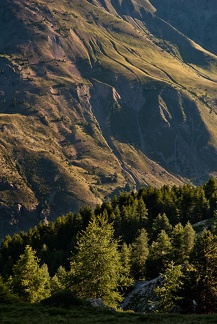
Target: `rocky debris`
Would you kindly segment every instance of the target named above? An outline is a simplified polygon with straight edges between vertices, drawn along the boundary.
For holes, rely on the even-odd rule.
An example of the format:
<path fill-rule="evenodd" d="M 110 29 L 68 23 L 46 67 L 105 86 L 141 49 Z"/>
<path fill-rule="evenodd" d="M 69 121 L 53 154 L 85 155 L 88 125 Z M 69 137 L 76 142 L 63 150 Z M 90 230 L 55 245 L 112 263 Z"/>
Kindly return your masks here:
<path fill-rule="evenodd" d="M 90 305 L 96 308 L 106 308 L 109 306 L 106 306 L 101 298 L 88 298 L 87 301 Z"/>
<path fill-rule="evenodd" d="M 154 309 L 157 302 L 156 298 L 154 294 L 154 290 L 162 281 L 162 279 L 159 275 L 158 277 L 148 281 L 137 281 L 134 286 L 133 290 L 129 293 L 123 301 L 120 306 L 123 310 L 132 310 L 138 312 L 152 312 Z"/>
<path fill-rule="evenodd" d="M 115 310 L 117 309 L 108 306 L 103 302 L 102 298 L 88 298 L 87 301 L 87 303 L 91 305 L 92 307 L 97 308 L 103 308 L 111 310 Z"/>

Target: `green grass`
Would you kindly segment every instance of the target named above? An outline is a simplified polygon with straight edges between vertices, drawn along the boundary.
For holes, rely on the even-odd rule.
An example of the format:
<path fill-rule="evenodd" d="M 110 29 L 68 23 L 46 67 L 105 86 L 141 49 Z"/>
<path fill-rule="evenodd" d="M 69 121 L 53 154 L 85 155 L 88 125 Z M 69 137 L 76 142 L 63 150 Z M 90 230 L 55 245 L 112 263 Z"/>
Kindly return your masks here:
<path fill-rule="evenodd" d="M 207 323 L 211 324 L 217 322 L 217 315 L 190 315 L 168 314 L 142 314 L 130 312 L 115 311 L 102 309 L 101 310 L 90 307 L 79 306 L 71 308 L 67 308 L 48 307 L 37 305 L 20 304 L 18 305 L 0 305 L 0 320 L 1 324 L 23 324 L 36 323 L 45 324 L 68 323 L 78 324 L 97 323 L 137 323 L 162 323 L 169 324 L 178 323 L 200 324 Z"/>

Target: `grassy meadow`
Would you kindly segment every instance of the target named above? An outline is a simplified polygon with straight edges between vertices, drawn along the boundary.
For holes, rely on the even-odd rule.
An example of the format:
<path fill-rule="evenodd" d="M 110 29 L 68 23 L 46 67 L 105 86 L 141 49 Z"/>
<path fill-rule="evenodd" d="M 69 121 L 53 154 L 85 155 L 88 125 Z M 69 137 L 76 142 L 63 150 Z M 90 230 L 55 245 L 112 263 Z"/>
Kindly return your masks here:
<path fill-rule="evenodd" d="M 201 324 L 206 323 L 213 324 L 217 322 L 217 315 L 190 315 L 168 314 L 143 314 L 130 312 L 106 310 L 104 309 L 97 309 L 90 307 L 79 306 L 68 308 L 49 307 L 36 304 L 35 305 L 25 304 L 20 304 L 16 305 L 0 305 L 0 324 L 21 324 L 38 323 L 42 324 L 71 323 L 75 324 L 100 323 L 146 323 L 177 324 L 181 323 L 194 324 Z"/>

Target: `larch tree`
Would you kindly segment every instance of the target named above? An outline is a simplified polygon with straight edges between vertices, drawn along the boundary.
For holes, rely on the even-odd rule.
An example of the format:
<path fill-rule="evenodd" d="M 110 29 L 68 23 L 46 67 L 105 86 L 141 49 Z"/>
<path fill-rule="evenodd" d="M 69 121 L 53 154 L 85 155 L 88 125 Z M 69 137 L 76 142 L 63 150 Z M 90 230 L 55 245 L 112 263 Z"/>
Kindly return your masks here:
<path fill-rule="evenodd" d="M 171 233 L 172 229 L 172 225 L 170 223 L 168 218 L 164 212 L 162 215 L 160 214 L 154 219 L 152 227 L 153 237 L 155 240 L 157 236 L 163 229 L 168 235 Z"/>
<path fill-rule="evenodd" d="M 55 293 L 60 291 L 63 290 L 67 290 L 68 288 L 67 272 L 63 266 L 60 266 L 55 274 L 51 279 L 50 283 L 51 289 L 51 293 Z"/>
<path fill-rule="evenodd" d="M 121 286 L 125 286 L 124 275 L 128 282 L 128 275 L 122 265 L 120 253 L 118 249 L 118 241 L 113 238 L 114 230 L 112 224 L 109 224 L 107 220 L 102 216 L 98 216 L 91 219 L 85 231 L 82 231 L 78 239 L 76 248 L 78 252 L 72 257 L 71 264 L 71 268 L 68 275 L 68 280 L 70 284 L 70 288 L 79 298 L 102 298 L 105 303 L 112 306 L 116 306 L 118 302 L 122 299 L 119 289 Z"/>
<path fill-rule="evenodd" d="M 160 272 L 163 272 L 166 268 L 168 264 L 171 260 L 172 246 L 171 241 L 165 230 L 162 230 L 158 235 L 156 241 L 153 241 L 149 249 L 149 254 L 147 262 L 147 271 L 148 275 L 152 278 L 158 276 Z"/>
<path fill-rule="evenodd" d="M 183 282 L 182 283 L 183 278 L 183 274 L 182 272 L 181 265 L 177 265 L 175 266 L 173 262 L 171 262 L 166 270 L 164 274 L 161 275 L 163 280 L 162 285 L 156 287 L 154 291 L 158 300 L 155 310 L 157 312 L 170 312 L 174 310 L 180 300 L 180 292 L 182 288 Z"/>
<path fill-rule="evenodd" d="M 204 229 L 202 233 L 197 236 L 191 258 L 191 262 L 194 267 L 196 271 L 196 290 L 195 299 L 198 305 L 199 311 L 203 313 L 213 313 L 217 311 L 217 236 L 208 230 Z"/>
<path fill-rule="evenodd" d="M 13 293 L 17 294 L 20 298 L 22 300 L 26 302 L 37 302 L 41 300 L 50 296 L 50 277 L 46 263 L 41 266 L 39 264 L 40 260 L 36 257 L 36 253 L 28 244 L 25 248 L 24 253 L 20 257 L 13 267 L 13 276 L 10 277 L 9 282 L 10 287 Z"/>
<path fill-rule="evenodd" d="M 144 199 L 140 198 L 138 200 L 138 204 L 136 210 L 137 208 L 137 215 L 140 226 L 142 225 L 143 226 L 147 224 L 148 216 L 148 211 L 146 207 L 146 205 L 143 200 Z"/>
<path fill-rule="evenodd" d="M 196 233 L 193 228 L 189 221 L 185 226 L 184 229 L 184 239 L 185 251 L 186 257 L 188 260 L 190 252 L 193 250 L 194 244 Z"/>
<path fill-rule="evenodd" d="M 142 228 L 139 233 L 132 245 L 132 251 L 131 255 L 132 261 L 132 270 L 133 276 L 137 279 L 143 279 L 145 278 L 146 268 L 146 263 L 149 252 L 148 241 L 148 236 L 146 230 Z"/>
<path fill-rule="evenodd" d="M 172 257 L 176 264 L 180 264 L 184 262 L 186 259 L 187 258 L 186 253 L 185 237 L 185 233 L 183 225 L 181 223 L 177 223 L 173 229 L 172 234 L 172 241 L 173 253 Z"/>
<path fill-rule="evenodd" d="M 120 253 L 120 258 L 122 265 L 123 268 L 121 276 L 121 282 L 122 282 L 121 286 L 121 290 L 132 285 L 133 283 L 133 278 L 128 275 L 131 273 L 131 246 L 129 246 L 125 243 L 124 243 L 121 248 Z"/>

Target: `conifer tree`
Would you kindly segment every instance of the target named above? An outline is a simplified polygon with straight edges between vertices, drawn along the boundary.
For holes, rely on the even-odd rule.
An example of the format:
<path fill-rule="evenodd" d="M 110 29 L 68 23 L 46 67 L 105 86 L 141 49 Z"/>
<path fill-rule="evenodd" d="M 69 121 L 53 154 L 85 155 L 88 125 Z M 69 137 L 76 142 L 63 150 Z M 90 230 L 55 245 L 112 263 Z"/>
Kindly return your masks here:
<path fill-rule="evenodd" d="M 190 313 L 194 312 L 201 313 L 213 313 L 217 311 L 217 236 L 205 229 L 202 233 L 198 234 L 196 238 L 194 247 L 190 257 L 190 263 L 186 265 L 183 269 L 184 280 L 183 281 L 183 286 L 180 292 L 182 299 L 179 303 L 179 305 L 184 313 Z"/>
<path fill-rule="evenodd" d="M 184 228 L 184 241 L 185 249 L 186 259 L 190 258 L 189 257 L 190 252 L 193 250 L 195 238 L 196 234 L 190 222 L 188 222 Z"/>
<path fill-rule="evenodd" d="M 67 289 L 68 287 L 67 273 L 64 267 L 60 266 L 57 271 L 55 275 L 51 278 L 51 284 L 50 282 L 51 288 L 51 293 L 55 293 L 59 291 Z"/>
<path fill-rule="evenodd" d="M 210 212 L 209 210 L 210 216 L 211 217 L 215 217 L 215 216 L 217 212 L 217 190 L 215 190 L 212 194 L 209 200 L 210 208 Z"/>
<path fill-rule="evenodd" d="M 152 243 L 149 249 L 149 254 L 147 262 L 147 273 L 150 278 L 153 278 L 159 275 L 159 273 L 165 271 L 166 268 L 171 260 L 172 245 L 169 237 L 166 232 L 163 229 L 158 235 L 157 240 L 152 242 Z"/>
<path fill-rule="evenodd" d="M 182 282 L 183 276 L 182 272 L 181 267 L 180 265 L 175 266 L 173 262 L 171 262 L 166 270 L 164 274 L 161 275 L 163 281 L 162 285 L 157 287 L 154 291 L 157 297 L 158 301 L 157 305 L 155 309 L 156 312 L 169 312 L 173 311 L 177 304 L 180 300 L 180 292 L 182 288 L 183 283 Z"/>
<path fill-rule="evenodd" d="M 107 222 L 102 216 L 97 216 L 99 217 L 92 218 L 85 231 L 82 232 L 78 239 L 77 246 L 77 253 L 72 257 L 71 266 L 68 278 L 70 285 L 70 289 L 77 294 L 78 297 L 85 298 L 102 298 L 106 304 L 115 306 L 122 298 L 118 288 L 125 285 L 124 276 L 128 281 L 128 275 L 129 275 L 123 267 L 121 261 L 120 253 L 118 250 L 118 242 L 113 237 L 114 231 L 112 225 Z"/>
<path fill-rule="evenodd" d="M 9 280 L 9 284 L 13 293 L 17 294 L 23 301 L 30 302 L 37 302 L 45 298 L 49 297 L 50 293 L 50 279 L 47 266 L 48 265 L 44 264 L 40 267 L 39 262 L 40 261 L 36 256 L 36 251 L 32 250 L 31 246 L 27 245 L 23 253 L 13 267 L 13 276 Z"/>
<path fill-rule="evenodd" d="M 173 228 L 172 235 L 172 239 L 173 253 L 172 257 L 176 264 L 180 264 L 184 262 L 186 258 L 185 241 L 185 235 L 184 228 L 181 223 L 179 223 Z"/>
<path fill-rule="evenodd" d="M 157 235 L 163 230 L 168 234 L 170 234 L 172 229 L 172 225 L 170 223 L 168 218 L 164 212 L 162 215 L 160 214 L 154 219 L 152 228 L 153 234 L 153 238 L 156 239 Z"/>
<path fill-rule="evenodd" d="M 2 277 L 0 274 L 0 304 L 10 304 L 14 303 L 19 302 L 19 297 L 11 293 L 7 284 L 7 282 L 4 282 Z"/>
<path fill-rule="evenodd" d="M 208 182 L 204 184 L 203 188 L 204 188 L 206 198 L 209 199 L 210 199 L 214 192 L 217 192 L 217 179 L 216 179 L 213 177 L 211 177 L 208 181 Z"/>
<path fill-rule="evenodd" d="M 195 300 L 197 301 L 198 307 L 200 312 L 209 313 L 213 313 L 217 311 L 217 236 L 205 229 L 202 234 L 198 235 L 192 255 L 191 262 L 195 269 L 197 274 L 196 279 L 196 289 Z"/>
<path fill-rule="evenodd" d="M 124 243 L 121 248 L 120 253 L 120 258 L 122 266 L 121 281 L 124 283 L 122 284 L 121 285 L 122 290 L 123 289 L 130 286 L 133 282 L 133 278 L 128 275 L 131 273 L 131 252 L 132 248 L 125 243 Z"/>
<path fill-rule="evenodd" d="M 138 204 L 136 209 L 137 213 L 138 221 L 140 225 L 140 226 L 144 226 L 147 222 L 148 218 L 148 211 L 146 207 L 146 205 L 143 200 L 144 199 L 140 198 L 138 200 Z"/>
<path fill-rule="evenodd" d="M 212 232 L 216 235 L 217 235 L 217 208 L 214 212 L 214 221 L 213 228 Z"/>
<path fill-rule="evenodd" d="M 146 263 L 149 252 L 148 241 L 148 236 L 146 231 L 143 227 L 139 232 L 139 234 L 136 238 L 132 245 L 132 257 L 131 255 L 132 261 L 132 270 L 133 276 L 137 279 L 143 279 L 145 278 L 146 268 Z"/>

